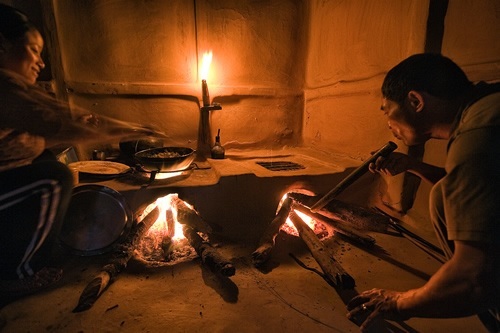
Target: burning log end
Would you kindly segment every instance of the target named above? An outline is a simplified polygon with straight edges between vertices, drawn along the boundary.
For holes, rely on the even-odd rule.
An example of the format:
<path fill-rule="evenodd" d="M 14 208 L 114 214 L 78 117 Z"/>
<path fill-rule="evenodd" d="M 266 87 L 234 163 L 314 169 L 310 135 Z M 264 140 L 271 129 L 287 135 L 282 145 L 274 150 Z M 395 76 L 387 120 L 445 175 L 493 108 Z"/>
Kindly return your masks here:
<path fill-rule="evenodd" d="M 299 202 L 294 200 L 294 209 L 307 215 L 333 228 L 337 232 L 353 241 L 358 244 L 363 246 L 367 248 L 373 248 L 375 244 L 376 240 L 372 237 L 364 234 L 339 220 L 332 219 L 320 214 L 311 212 L 310 209 Z"/>
<path fill-rule="evenodd" d="M 286 198 L 283 202 L 278 212 L 275 217 L 269 225 L 260 239 L 258 248 L 252 253 L 252 260 L 255 267 L 261 267 L 269 259 L 271 251 L 274 246 L 276 237 L 279 231 L 282 226 L 286 221 L 291 208 L 292 203 L 292 199 Z"/>
<path fill-rule="evenodd" d="M 235 273 L 235 268 L 232 262 L 222 256 L 210 243 L 206 241 L 192 228 L 184 224 L 183 229 L 184 234 L 188 240 L 202 260 L 202 262 L 215 272 L 227 277 L 233 276 Z"/>
<path fill-rule="evenodd" d="M 86 287 L 83 291 L 80 297 L 77 306 L 71 311 L 74 313 L 82 312 L 87 310 L 91 308 L 97 299 L 103 292 L 109 284 L 111 277 L 107 271 L 101 271 Z"/>
<path fill-rule="evenodd" d="M 381 214 L 376 213 L 369 209 L 352 204 L 333 199 L 329 203 L 315 213 L 317 213 L 333 220 L 339 220 L 358 230 L 379 232 L 383 233 L 387 231 L 390 223 L 389 218 Z M 316 201 L 318 197 L 310 196 L 300 193 L 289 193 L 288 195 L 296 201 L 309 209 Z"/>
<path fill-rule="evenodd" d="M 336 287 L 342 289 L 353 289 L 355 286 L 355 281 L 342 267 L 334 258 L 330 252 L 317 237 L 311 229 L 294 211 L 295 208 L 293 204 L 289 215 L 290 219 L 298 231 L 301 238 L 306 244 L 315 259 L 324 272 L 326 279 Z"/>

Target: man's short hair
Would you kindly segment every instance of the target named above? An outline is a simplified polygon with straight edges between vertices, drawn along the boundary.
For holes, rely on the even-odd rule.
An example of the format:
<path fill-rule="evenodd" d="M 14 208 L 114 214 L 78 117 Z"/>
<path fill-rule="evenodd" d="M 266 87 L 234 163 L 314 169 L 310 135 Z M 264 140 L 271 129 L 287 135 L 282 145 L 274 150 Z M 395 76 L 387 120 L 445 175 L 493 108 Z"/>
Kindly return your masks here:
<path fill-rule="evenodd" d="M 426 53 L 413 55 L 404 60 L 390 70 L 385 77 L 382 87 L 382 93 L 384 97 L 397 103 L 402 105 L 408 94 L 412 90 L 426 92 L 438 98 L 449 100 L 457 99 L 460 96 L 472 86 L 466 75 L 460 67 L 448 58 L 440 54 Z"/>

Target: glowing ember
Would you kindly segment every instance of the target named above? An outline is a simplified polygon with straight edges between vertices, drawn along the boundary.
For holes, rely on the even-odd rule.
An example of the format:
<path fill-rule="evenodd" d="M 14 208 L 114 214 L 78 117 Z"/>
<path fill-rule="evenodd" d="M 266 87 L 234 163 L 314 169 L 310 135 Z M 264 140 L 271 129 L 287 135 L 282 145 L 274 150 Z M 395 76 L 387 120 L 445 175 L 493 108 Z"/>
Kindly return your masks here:
<path fill-rule="evenodd" d="M 325 226 L 321 223 L 319 223 L 313 218 L 304 213 L 297 210 L 293 211 L 319 236 L 324 235 L 328 235 L 328 231 L 327 231 Z M 295 236 L 299 236 L 298 231 L 288 216 L 285 223 L 281 226 L 280 230 L 282 230 L 288 234 Z M 283 202 L 287 197 L 286 193 L 282 198 L 278 206 L 278 210 L 279 210 Z"/>
<path fill-rule="evenodd" d="M 297 230 L 291 221 L 288 217 L 286 221 L 283 225 L 280 230 L 282 230 L 291 235 L 298 236 L 299 234 Z M 296 210 L 295 209 L 295 213 L 300 216 L 305 223 L 313 230 L 315 230 L 317 224 L 316 220 L 305 214 Z"/>

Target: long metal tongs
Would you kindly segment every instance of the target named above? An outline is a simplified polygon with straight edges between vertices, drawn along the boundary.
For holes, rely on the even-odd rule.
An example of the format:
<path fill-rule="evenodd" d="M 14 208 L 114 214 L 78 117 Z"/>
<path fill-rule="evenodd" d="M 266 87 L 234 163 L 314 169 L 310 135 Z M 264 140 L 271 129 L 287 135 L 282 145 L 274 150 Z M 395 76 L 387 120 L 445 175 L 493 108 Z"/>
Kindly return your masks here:
<path fill-rule="evenodd" d="M 377 207 L 372 208 L 389 219 L 389 224 L 394 230 L 398 232 L 404 237 L 411 241 L 411 242 L 442 263 L 446 262 L 446 258 L 444 253 L 441 248 L 440 248 L 421 237 L 412 232 L 403 226 L 400 221 L 385 212 Z"/>

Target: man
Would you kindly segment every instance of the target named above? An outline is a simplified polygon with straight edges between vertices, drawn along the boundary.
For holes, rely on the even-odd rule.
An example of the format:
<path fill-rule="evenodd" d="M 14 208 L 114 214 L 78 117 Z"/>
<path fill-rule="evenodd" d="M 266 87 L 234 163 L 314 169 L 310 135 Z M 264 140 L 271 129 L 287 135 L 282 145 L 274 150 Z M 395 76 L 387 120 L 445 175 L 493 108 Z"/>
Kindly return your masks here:
<path fill-rule="evenodd" d="M 430 196 L 430 215 L 439 240 L 448 260 L 422 288 L 401 292 L 377 289 L 366 291 L 351 300 L 348 305 L 348 317 L 367 316 L 360 328 L 363 332 L 378 318 L 405 320 L 412 317 L 445 318 L 463 317 L 477 314 L 490 332 L 500 332 L 500 119 L 500 84 L 490 85 L 484 83 L 472 84 L 461 69 L 449 59 L 439 54 L 418 54 L 409 57 L 389 71 L 382 85 L 382 110 L 387 117 L 389 128 L 397 139 L 401 140 L 408 146 L 422 144 L 431 139 L 449 140 L 446 161 L 444 169 L 417 161 L 404 154 L 394 153 L 386 159 L 380 158 L 370 166 L 370 171 L 391 175 L 408 171 L 434 184 Z"/>

